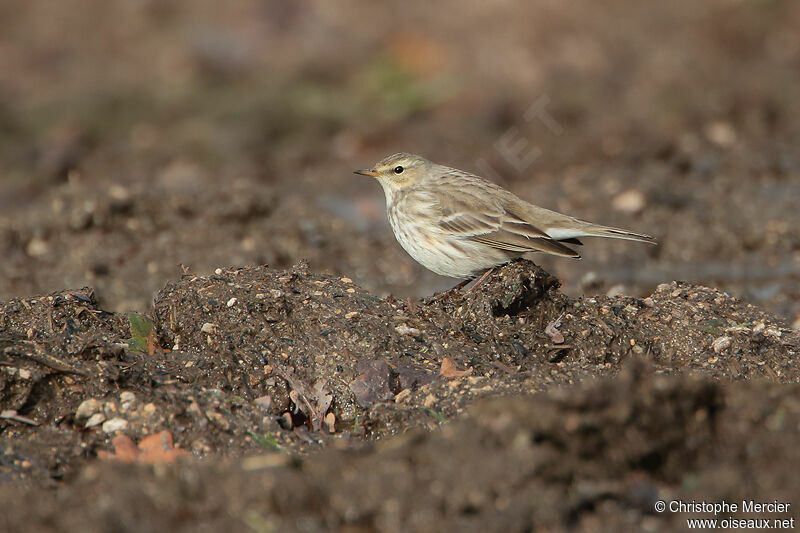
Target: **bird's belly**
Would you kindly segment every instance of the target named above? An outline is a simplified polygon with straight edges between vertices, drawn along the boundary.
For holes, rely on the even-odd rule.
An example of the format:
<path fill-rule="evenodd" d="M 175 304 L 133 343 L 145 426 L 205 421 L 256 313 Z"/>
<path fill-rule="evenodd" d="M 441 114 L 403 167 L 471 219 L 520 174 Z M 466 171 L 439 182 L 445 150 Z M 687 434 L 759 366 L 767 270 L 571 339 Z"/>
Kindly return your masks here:
<path fill-rule="evenodd" d="M 390 222 L 396 238 L 399 243 L 411 257 L 426 268 L 440 275 L 456 278 L 470 278 L 489 268 L 507 262 L 510 258 L 500 250 L 492 250 L 478 244 L 461 239 L 445 236 L 440 233 L 423 229 L 416 225 L 405 225 L 401 228 L 390 216 Z"/>

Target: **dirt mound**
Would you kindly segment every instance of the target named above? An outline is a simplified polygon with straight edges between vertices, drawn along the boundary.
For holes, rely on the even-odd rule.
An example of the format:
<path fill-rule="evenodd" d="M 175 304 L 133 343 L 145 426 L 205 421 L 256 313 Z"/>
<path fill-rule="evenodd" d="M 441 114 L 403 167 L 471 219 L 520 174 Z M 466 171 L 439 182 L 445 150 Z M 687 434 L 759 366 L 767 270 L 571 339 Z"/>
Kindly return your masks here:
<path fill-rule="evenodd" d="M 423 300 L 378 299 L 344 278 L 311 273 L 304 263 L 282 271 L 262 267 L 222 270 L 209 277 L 187 275 L 164 288 L 156 297 L 153 316 L 112 314 L 98 308 L 90 288 L 0 303 L 1 395 L 4 453 L 0 473 L 7 483 L 3 498 L 39 498 L 54 505 L 41 486 L 57 486 L 61 500 L 48 513 L 62 512 L 65 502 L 96 501 L 99 507 L 80 508 L 64 524 L 86 517 L 98 531 L 105 527 L 173 529 L 177 515 L 188 513 L 187 524 L 238 521 L 286 525 L 305 520 L 319 529 L 334 525 L 384 526 L 401 515 L 403 527 L 425 529 L 424 524 L 484 525 L 502 514 L 512 530 L 542 524 L 568 528 L 597 520 L 646 520 L 654 496 L 679 487 L 691 470 L 700 472 L 705 495 L 745 497 L 705 471 L 745 477 L 751 465 L 761 465 L 764 488 L 789 489 L 785 463 L 796 458 L 794 389 L 776 384 L 799 380 L 798 335 L 770 315 L 714 289 L 675 283 L 662 286 L 648 298 L 612 297 L 570 299 L 558 291 L 558 281 L 531 262 L 509 263 L 471 293 L 453 291 Z M 138 469 L 97 460 L 98 454 L 124 461 L 167 462 L 182 454 L 177 449 L 207 458 L 207 464 Z M 266 448 L 279 453 L 241 463 L 279 468 L 271 473 L 242 471 L 239 458 Z M 630 360 L 638 370 L 623 379 L 575 388 L 569 386 L 595 376 L 614 377 Z M 769 457 L 746 455 L 741 471 L 733 467 L 750 446 L 770 448 Z M 462 411 L 481 397 L 510 397 L 479 404 L 466 419 Z M 169 512 L 153 517 L 133 510 L 163 505 Z M 12 531 L 27 523 L 23 515 L 8 515 Z M 414 432 L 450 420 L 443 432 Z M 733 383 L 757 377 L 765 378 L 760 385 Z M 387 445 L 363 448 L 372 440 L 387 438 Z M 769 438 L 754 430 L 772 425 Z M 324 448 L 344 448 L 300 458 Z M 748 408 L 748 400 L 760 394 L 761 401 Z M 144 449 L 157 440 L 155 456 Z M 680 374 L 664 380 L 654 374 Z M 752 433 L 750 445 L 741 436 Z"/>

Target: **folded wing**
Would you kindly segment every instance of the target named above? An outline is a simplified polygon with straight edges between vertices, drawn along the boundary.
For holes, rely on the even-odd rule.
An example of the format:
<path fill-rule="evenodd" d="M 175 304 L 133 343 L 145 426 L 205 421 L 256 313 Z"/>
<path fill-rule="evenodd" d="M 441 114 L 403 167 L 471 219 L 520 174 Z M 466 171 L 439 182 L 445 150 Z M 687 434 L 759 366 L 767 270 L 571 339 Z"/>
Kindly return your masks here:
<path fill-rule="evenodd" d="M 577 258 L 581 256 L 572 249 L 553 239 L 541 230 L 525 220 L 509 206 L 504 206 L 496 191 L 487 191 L 484 195 L 480 189 L 472 190 L 468 187 L 452 189 L 447 196 L 439 196 L 438 201 L 439 218 L 438 225 L 441 230 L 459 238 L 479 243 L 513 253 L 542 252 L 560 256 Z"/>

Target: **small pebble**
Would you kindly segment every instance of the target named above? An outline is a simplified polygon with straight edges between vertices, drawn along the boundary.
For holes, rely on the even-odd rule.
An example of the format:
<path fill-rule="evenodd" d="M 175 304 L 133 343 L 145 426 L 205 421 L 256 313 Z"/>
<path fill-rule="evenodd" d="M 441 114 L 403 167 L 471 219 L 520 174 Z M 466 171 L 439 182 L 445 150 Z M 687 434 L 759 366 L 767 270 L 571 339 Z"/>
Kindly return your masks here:
<path fill-rule="evenodd" d="M 330 434 L 331 433 L 335 433 L 335 416 L 333 412 L 330 412 L 325 415 L 324 420 Z"/>
<path fill-rule="evenodd" d="M 129 410 L 135 405 L 136 401 L 136 396 L 133 392 L 127 391 L 123 391 L 120 395 L 120 401 L 122 410 L 125 411 Z"/>
<path fill-rule="evenodd" d="M 103 410 L 107 417 L 112 418 L 116 415 L 119 410 L 115 402 L 111 401 L 106 401 L 103 406 Z"/>
<path fill-rule="evenodd" d="M 729 122 L 721 121 L 713 121 L 706 125 L 704 133 L 709 140 L 722 148 L 728 148 L 735 144 L 737 137 L 736 131 Z"/>
<path fill-rule="evenodd" d="M 205 413 L 206 418 L 220 429 L 224 431 L 230 431 L 230 422 L 225 416 L 213 409 L 207 409 Z"/>
<path fill-rule="evenodd" d="M 731 346 L 732 342 L 732 338 L 727 336 L 722 336 L 724 337 L 719 337 L 712 342 L 712 348 L 715 353 L 719 354 L 726 350 Z"/>
<path fill-rule="evenodd" d="M 201 328 L 201 332 L 209 334 L 211 334 L 215 332 L 217 327 L 215 324 L 207 322 L 203 324 Z"/>
<path fill-rule="evenodd" d="M 288 412 L 284 412 L 278 420 L 279 425 L 284 429 L 292 429 L 293 425 L 291 414 Z"/>
<path fill-rule="evenodd" d="M 102 413 L 95 413 L 87 420 L 84 426 L 86 428 L 90 428 L 101 424 L 106 421 L 106 416 Z"/>
<path fill-rule="evenodd" d="M 88 399 L 81 403 L 75 413 L 76 418 L 81 419 L 86 419 L 99 412 L 103 411 L 103 402 L 97 399 L 91 398 L 93 399 Z"/>
<path fill-rule="evenodd" d="M 223 271 L 221 268 L 218 268 L 214 271 L 216 275 L 222 275 Z"/>
<path fill-rule="evenodd" d="M 199 405 L 196 401 L 192 401 L 188 407 L 187 408 L 187 413 L 188 413 L 193 417 L 203 416 L 203 413 Z"/>
<path fill-rule="evenodd" d="M 254 402 L 257 405 L 268 411 L 272 408 L 273 401 L 270 395 L 266 395 L 255 399 Z"/>
<path fill-rule="evenodd" d="M 237 302 L 238 301 L 236 297 L 233 297 L 229 299 L 226 304 L 229 308 L 234 306 Z"/>
<path fill-rule="evenodd" d="M 126 429 L 128 425 L 128 421 L 122 418 L 116 417 L 118 418 L 113 418 L 103 423 L 102 428 L 103 432 L 108 433 L 113 433 L 117 431 L 121 431 Z"/>
<path fill-rule="evenodd" d="M 202 440 L 198 439 L 191 442 L 191 446 L 192 452 L 196 455 L 204 456 L 208 454 L 212 451 L 210 446 Z"/>
<path fill-rule="evenodd" d="M 415 336 L 421 334 L 421 331 L 419 329 L 411 327 L 405 325 L 401 325 L 394 328 L 396 332 L 402 335 L 411 335 Z"/>
<path fill-rule="evenodd" d="M 643 210 L 646 204 L 646 199 L 643 193 L 637 190 L 631 189 L 616 196 L 612 202 L 612 206 L 619 211 L 630 214 L 634 214 Z"/>
<path fill-rule="evenodd" d="M 407 398 L 411 395 L 411 390 L 406 388 L 399 392 L 394 398 L 395 403 L 401 403 Z"/>
<path fill-rule="evenodd" d="M 41 239 L 37 238 L 33 238 L 26 247 L 26 252 L 30 257 L 37 258 L 47 254 L 49 250 L 49 246 L 47 242 Z"/>
<path fill-rule="evenodd" d="M 598 275 L 595 271 L 590 271 L 583 275 L 580 281 L 580 285 L 583 287 L 590 287 L 596 284 L 602 283 L 602 281 Z"/>
<path fill-rule="evenodd" d="M 624 295 L 626 291 L 625 285 L 621 284 L 617 284 L 608 289 L 606 295 L 609 297 L 616 297 Z"/>

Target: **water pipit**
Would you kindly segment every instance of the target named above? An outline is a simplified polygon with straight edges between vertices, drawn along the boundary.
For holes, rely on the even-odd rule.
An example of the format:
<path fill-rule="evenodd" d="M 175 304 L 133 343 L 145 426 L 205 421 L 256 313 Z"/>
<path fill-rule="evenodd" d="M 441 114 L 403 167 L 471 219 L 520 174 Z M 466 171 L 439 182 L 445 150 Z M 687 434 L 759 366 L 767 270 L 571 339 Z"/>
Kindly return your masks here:
<path fill-rule="evenodd" d="M 582 237 L 605 237 L 645 242 L 655 244 L 654 237 L 622 229 L 595 224 L 530 204 L 497 185 L 470 173 L 434 163 L 420 156 L 406 153 L 397 153 L 383 159 L 370 169 L 358 170 L 354 173 L 376 178 L 384 189 L 388 219 L 398 242 L 421 265 L 440 275 L 469 280 L 484 271 L 478 283 L 496 267 L 533 251 L 579 259 L 579 254 L 565 244 L 580 245 Z"/>

